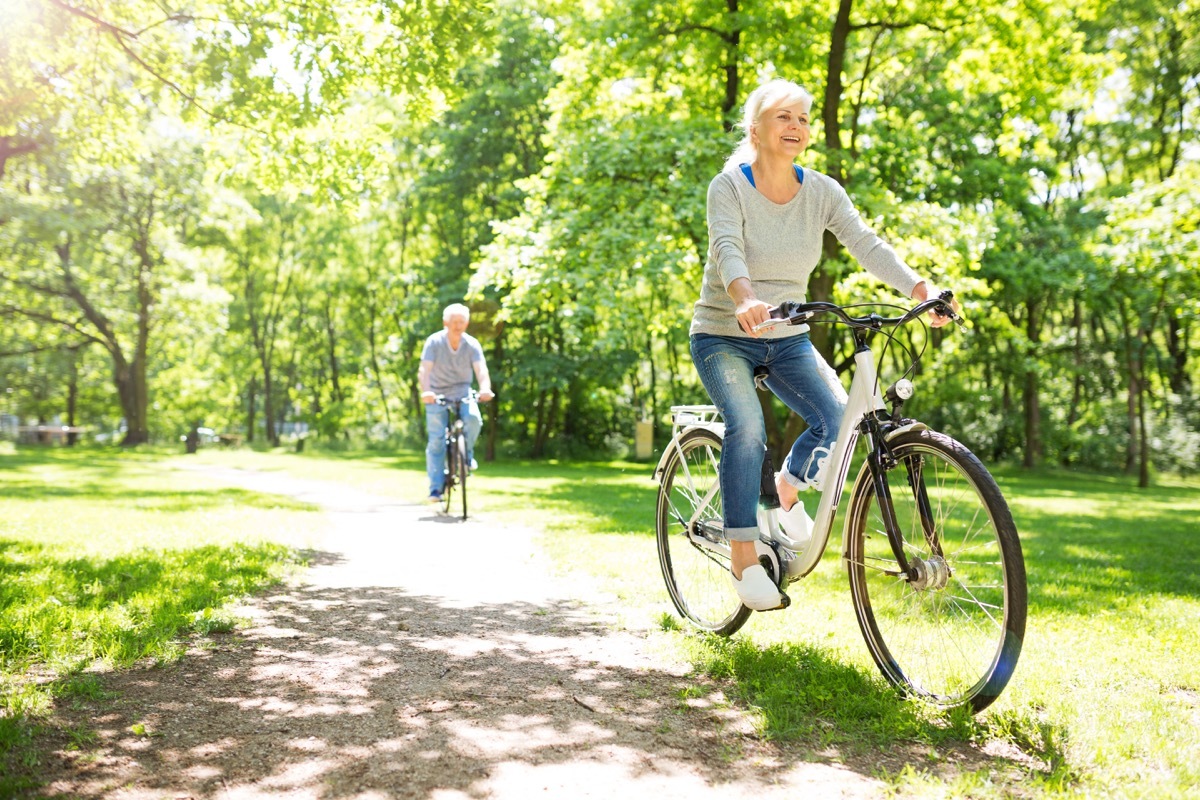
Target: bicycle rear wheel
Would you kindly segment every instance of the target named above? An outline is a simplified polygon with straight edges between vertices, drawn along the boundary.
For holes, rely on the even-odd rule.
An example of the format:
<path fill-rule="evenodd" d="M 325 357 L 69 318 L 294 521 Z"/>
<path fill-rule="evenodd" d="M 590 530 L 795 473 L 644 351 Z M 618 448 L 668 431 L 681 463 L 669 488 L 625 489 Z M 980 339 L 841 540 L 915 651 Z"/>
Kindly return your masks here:
<path fill-rule="evenodd" d="M 445 474 L 441 500 L 442 513 L 449 514 L 453 501 L 453 490 L 458 481 L 457 474 L 458 457 L 457 452 L 457 447 L 454 441 L 449 440 L 446 450 Z"/>
<path fill-rule="evenodd" d="M 894 458 L 886 474 L 888 495 L 911 572 L 902 575 L 891 543 L 869 468 L 865 465 L 855 485 L 847 526 L 847 563 L 853 601 L 859 625 L 875 663 L 890 682 L 907 692 L 943 706 L 970 706 L 976 713 L 994 702 L 1012 676 L 1024 639 L 1027 608 L 1026 572 L 1015 524 L 997 484 L 979 460 L 957 441 L 929 430 L 904 433 L 888 443 Z"/>
<path fill-rule="evenodd" d="M 660 565 L 672 603 L 680 614 L 696 627 L 722 635 L 731 635 L 744 624 L 752 611 L 741 603 L 731 582 L 728 548 L 722 554 L 704 543 L 724 544 L 722 505 L 718 471 L 722 442 L 718 435 L 706 429 L 695 429 L 683 435 L 664 468 L 657 500 L 656 537 Z M 695 541 L 688 531 L 694 518 L 698 534 Z"/>
<path fill-rule="evenodd" d="M 461 519 L 465 521 L 467 518 L 467 479 L 469 472 L 469 466 L 467 458 L 467 449 L 464 435 L 460 434 L 456 439 L 457 463 L 457 472 L 461 502 Z"/>

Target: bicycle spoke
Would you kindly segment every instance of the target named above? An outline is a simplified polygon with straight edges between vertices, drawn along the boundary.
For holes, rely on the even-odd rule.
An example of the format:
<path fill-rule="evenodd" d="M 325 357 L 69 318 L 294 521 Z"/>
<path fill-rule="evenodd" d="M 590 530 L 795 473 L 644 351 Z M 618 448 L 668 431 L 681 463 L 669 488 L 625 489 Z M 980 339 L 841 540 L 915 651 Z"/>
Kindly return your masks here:
<path fill-rule="evenodd" d="M 847 560 L 860 625 L 876 663 L 890 681 L 911 691 L 948 705 L 970 704 L 976 711 L 991 702 L 1010 676 L 1016 655 L 1003 656 L 1007 649 L 1019 647 L 1024 621 L 1023 571 L 1012 579 L 1005 548 L 1014 548 L 1014 558 L 1021 559 L 1010 516 L 987 472 L 951 439 L 917 432 L 893 444 L 896 465 L 904 468 L 909 482 L 889 481 L 898 543 L 914 572 L 911 581 L 901 575 L 873 491 L 857 492 L 853 507 Z M 1008 595 L 1015 590 L 1022 592 L 1015 606 Z"/>
<path fill-rule="evenodd" d="M 657 541 L 660 563 L 671 599 L 677 611 L 693 624 L 707 630 L 727 635 L 741 626 L 750 612 L 741 605 L 729 577 L 729 556 L 719 551 L 717 541 L 710 547 L 707 540 L 716 539 L 715 532 L 723 529 L 719 477 L 720 438 L 708 431 L 697 429 L 672 442 L 674 451 L 662 474 L 658 503 Z"/>

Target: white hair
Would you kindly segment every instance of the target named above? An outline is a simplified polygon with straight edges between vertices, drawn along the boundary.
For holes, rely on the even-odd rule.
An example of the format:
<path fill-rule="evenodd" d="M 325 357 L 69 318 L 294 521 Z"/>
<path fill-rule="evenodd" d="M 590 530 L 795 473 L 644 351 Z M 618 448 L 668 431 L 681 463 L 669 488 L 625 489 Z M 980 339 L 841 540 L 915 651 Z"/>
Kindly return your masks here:
<path fill-rule="evenodd" d="M 800 104 L 806 113 L 810 112 L 813 100 L 812 94 L 794 82 L 782 79 L 775 79 L 762 84 L 753 91 L 745 102 L 742 119 L 737 126 L 744 131 L 743 137 L 725 163 L 723 171 L 737 170 L 741 164 L 752 164 L 757 159 L 758 149 L 753 140 L 753 129 L 765 111 L 782 106 Z"/>
<path fill-rule="evenodd" d="M 443 312 L 443 322 L 449 321 L 453 316 L 461 316 L 469 322 L 470 318 L 470 310 L 466 305 L 459 303 L 454 303 L 446 307 Z"/>

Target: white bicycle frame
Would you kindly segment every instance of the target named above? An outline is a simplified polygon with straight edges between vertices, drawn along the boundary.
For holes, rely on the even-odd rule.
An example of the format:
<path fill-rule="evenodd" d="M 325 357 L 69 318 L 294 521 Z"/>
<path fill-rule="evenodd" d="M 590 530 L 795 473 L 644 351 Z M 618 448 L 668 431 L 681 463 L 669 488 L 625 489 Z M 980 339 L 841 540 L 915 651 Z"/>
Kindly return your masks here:
<path fill-rule="evenodd" d="M 872 351 L 864 347 L 855 353 L 855 369 L 834 447 L 825 465 L 820 498 L 811 529 L 811 537 L 807 541 L 793 539 L 779 526 L 777 509 L 769 509 L 759 516 L 763 535 L 776 542 L 795 555 L 797 563 L 788 567 L 788 575 L 794 578 L 807 575 L 818 563 L 827 545 L 859 435 L 859 423 L 866 415 L 885 409 L 878 385 L 876 368 Z M 724 425 L 715 406 L 675 406 L 671 409 L 675 432 L 656 469 L 655 476 L 660 481 L 670 455 L 677 451 L 691 491 L 696 490 L 682 452 L 681 441 L 683 434 L 695 428 L 709 429 L 723 437 Z M 728 542 L 717 544 L 694 534 L 699 517 L 720 488 L 715 485 L 696 504 L 696 512 L 688 525 L 689 534 L 696 544 L 729 555 Z M 920 423 L 900 429 L 907 430 Z"/>

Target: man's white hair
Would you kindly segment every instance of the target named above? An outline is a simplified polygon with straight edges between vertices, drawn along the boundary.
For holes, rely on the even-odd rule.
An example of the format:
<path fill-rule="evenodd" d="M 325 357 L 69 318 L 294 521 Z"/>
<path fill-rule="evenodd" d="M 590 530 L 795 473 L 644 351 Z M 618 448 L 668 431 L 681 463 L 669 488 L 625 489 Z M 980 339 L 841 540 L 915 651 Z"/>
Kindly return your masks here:
<path fill-rule="evenodd" d="M 449 321 L 453 316 L 461 316 L 469 322 L 470 318 L 470 310 L 466 305 L 459 303 L 454 303 L 446 307 L 443 312 L 443 322 Z"/>

